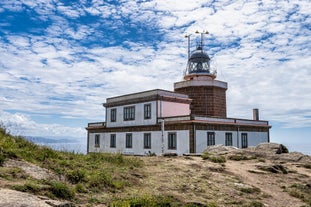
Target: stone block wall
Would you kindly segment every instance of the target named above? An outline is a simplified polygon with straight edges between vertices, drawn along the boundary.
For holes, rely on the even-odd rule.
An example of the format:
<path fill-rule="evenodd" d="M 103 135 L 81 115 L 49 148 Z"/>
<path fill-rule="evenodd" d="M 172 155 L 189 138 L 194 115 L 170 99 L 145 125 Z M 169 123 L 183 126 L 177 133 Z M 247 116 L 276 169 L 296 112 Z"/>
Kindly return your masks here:
<path fill-rule="evenodd" d="M 189 87 L 177 88 L 176 87 L 175 92 L 182 93 L 188 95 L 190 99 L 192 99 L 191 105 L 190 107 L 191 111 L 191 115 L 197 115 L 217 117 L 221 118 L 225 118 L 227 117 L 226 106 L 226 89 L 213 86 L 187 86 Z"/>

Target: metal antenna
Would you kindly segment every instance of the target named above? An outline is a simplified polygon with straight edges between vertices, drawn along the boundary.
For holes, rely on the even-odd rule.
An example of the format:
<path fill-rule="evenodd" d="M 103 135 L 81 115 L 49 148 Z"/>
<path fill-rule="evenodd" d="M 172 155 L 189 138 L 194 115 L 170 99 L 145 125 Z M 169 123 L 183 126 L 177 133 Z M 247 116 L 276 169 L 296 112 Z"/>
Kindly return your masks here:
<path fill-rule="evenodd" d="M 206 30 L 201 31 L 203 32 L 199 32 L 197 29 L 195 33 L 197 34 L 201 34 L 201 38 L 200 45 L 202 49 L 203 52 L 203 46 L 204 46 L 203 42 L 204 38 L 204 34 L 208 34 L 210 33 Z"/>
<path fill-rule="evenodd" d="M 190 57 L 190 50 L 191 44 L 190 46 L 191 42 L 190 44 L 190 38 L 191 34 L 188 35 L 187 33 L 185 36 L 185 38 L 189 39 L 188 40 L 188 61 Z"/>

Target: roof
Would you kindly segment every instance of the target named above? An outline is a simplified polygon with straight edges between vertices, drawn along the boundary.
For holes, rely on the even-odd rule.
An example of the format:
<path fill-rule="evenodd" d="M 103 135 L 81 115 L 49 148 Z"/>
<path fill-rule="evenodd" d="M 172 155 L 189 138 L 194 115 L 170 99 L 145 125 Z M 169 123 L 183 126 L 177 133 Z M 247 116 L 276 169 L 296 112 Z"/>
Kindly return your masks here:
<path fill-rule="evenodd" d="M 136 93 L 128 94 L 125 95 L 108 98 L 106 99 L 106 103 L 102 104 L 106 107 L 118 106 L 123 105 L 138 103 L 151 101 L 158 100 L 159 100 L 182 103 L 191 103 L 192 99 L 190 99 L 188 95 L 178 93 L 170 91 L 159 89 L 153 89 L 155 90 L 144 91 Z"/>

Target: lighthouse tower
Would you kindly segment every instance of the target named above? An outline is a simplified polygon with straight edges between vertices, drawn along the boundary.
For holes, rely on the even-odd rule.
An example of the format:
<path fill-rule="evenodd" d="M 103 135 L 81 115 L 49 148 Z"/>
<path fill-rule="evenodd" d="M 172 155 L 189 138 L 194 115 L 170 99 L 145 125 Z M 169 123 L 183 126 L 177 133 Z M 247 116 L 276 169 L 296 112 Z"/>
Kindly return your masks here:
<path fill-rule="evenodd" d="M 188 61 L 186 69 L 184 75 L 184 81 L 174 83 L 174 92 L 180 93 L 188 95 L 192 101 L 190 107 L 192 116 L 204 116 L 222 118 L 227 118 L 226 107 L 226 97 L 227 83 L 222 81 L 216 80 L 216 70 L 212 69 L 210 65 L 210 58 L 204 50 L 203 39 L 205 34 L 209 32 L 201 33 L 201 40 L 194 50 L 190 53 L 190 35 L 187 35 L 188 41 Z"/>

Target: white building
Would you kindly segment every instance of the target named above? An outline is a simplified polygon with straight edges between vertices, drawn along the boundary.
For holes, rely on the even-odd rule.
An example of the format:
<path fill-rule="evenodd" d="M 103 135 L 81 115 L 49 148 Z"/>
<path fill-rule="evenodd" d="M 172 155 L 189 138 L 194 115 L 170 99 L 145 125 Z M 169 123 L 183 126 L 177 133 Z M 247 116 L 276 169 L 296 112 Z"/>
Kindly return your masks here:
<path fill-rule="evenodd" d="M 189 56 L 187 68 L 183 81 L 174 84 L 174 92 L 158 89 L 109 98 L 106 101 L 103 105 L 106 109 L 106 122 L 89 123 L 87 129 L 88 133 L 87 142 L 87 152 L 105 152 L 144 155 L 151 153 L 159 155 L 166 153 L 176 153 L 179 155 L 193 153 L 201 153 L 207 146 L 211 145 L 220 144 L 242 148 L 258 145 L 263 142 L 269 142 L 269 131 L 270 127 L 268 121 L 259 120 L 258 109 L 253 110 L 253 120 L 231 118 L 227 118 L 226 109 L 226 97 L 227 83 L 215 79 L 217 74 L 210 67 L 210 57 L 203 51 L 202 44 Z"/>

